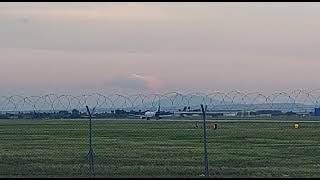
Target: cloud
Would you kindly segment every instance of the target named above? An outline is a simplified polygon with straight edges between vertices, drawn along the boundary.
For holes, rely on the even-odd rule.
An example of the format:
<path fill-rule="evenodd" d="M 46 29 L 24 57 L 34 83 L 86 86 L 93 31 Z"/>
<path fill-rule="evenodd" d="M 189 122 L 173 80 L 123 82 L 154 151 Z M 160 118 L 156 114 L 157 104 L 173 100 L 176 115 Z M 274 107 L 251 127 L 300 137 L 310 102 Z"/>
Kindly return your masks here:
<path fill-rule="evenodd" d="M 149 90 L 150 90 L 154 91 L 159 89 L 163 86 L 161 81 L 157 78 L 153 76 L 149 76 L 134 74 L 131 75 L 131 76 L 137 79 L 139 79 L 145 82 L 145 83 Z"/>
<path fill-rule="evenodd" d="M 146 82 L 140 79 L 136 79 L 128 77 L 117 77 L 112 80 L 107 82 L 106 85 L 118 88 L 134 90 L 139 90 L 147 88 Z"/>
<path fill-rule="evenodd" d="M 54 6 L 51 3 L 43 6 L 39 6 L 35 5 L 30 7 L 19 7 L 2 9 L 0 14 L 3 16 L 16 17 L 22 17 L 26 16 L 34 18 L 53 18 L 57 19 L 87 20 L 153 20 L 167 18 L 166 14 L 161 11 L 160 9 L 153 6 L 142 4 L 137 4 L 133 3 L 123 4 L 92 4 L 90 4 L 94 6 L 79 6 L 73 7 L 69 5 L 64 6 Z"/>
<path fill-rule="evenodd" d="M 155 91 L 160 89 L 161 87 L 162 89 L 162 84 L 160 80 L 157 78 L 153 76 L 148 75 L 130 74 L 132 75 L 121 77 L 117 77 L 106 83 L 107 86 L 117 87 L 118 88 L 134 90 L 143 91 L 147 90 L 150 91 Z"/>

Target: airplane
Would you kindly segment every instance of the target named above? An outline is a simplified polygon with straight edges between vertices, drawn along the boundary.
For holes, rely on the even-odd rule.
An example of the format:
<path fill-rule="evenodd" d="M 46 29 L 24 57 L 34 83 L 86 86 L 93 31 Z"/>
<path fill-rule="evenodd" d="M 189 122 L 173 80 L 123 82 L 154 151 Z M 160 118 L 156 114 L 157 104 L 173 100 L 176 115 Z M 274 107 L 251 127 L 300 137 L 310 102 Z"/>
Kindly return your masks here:
<path fill-rule="evenodd" d="M 160 106 L 159 104 L 158 110 L 154 112 L 153 112 L 149 110 L 145 111 L 144 115 L 139 115 L 131 114 L 131 115 L 140 117 L 140 119 L 145 119 L 150 120 L 151 118 L 155 118 L 156 120 L 161 119 L 165 117 L 169 117 L 173 116 L 171 114 L 169 115 L 160 115 Z"/>

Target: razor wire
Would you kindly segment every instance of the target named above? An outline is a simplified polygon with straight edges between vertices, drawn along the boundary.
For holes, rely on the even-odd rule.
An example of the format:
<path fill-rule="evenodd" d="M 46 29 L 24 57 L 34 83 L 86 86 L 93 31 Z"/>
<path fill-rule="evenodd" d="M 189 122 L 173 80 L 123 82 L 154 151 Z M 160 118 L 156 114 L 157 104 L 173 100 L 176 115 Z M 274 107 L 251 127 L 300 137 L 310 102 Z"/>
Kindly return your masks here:
<path fill-rule="evenodd" d="M 160 106 L 162 111 L 176 111 L 181 110 L 185 107 L 192 109 L 199 109 L 199 104 L 204 104 L 208 106 L 208 111 L 221 110 L 238 110 L 245 111 L 268 110 L 276 110 L 298 112 L 306 112 L 320 106 L 320 89 L 316 89 L 310 91 L 297 89 L 289 92 L 281 91 L 272 93 L 268 95 L 260 92 L 244 92 L 236 90 L 226 92 L 220 91 L 212 91 L 208 93 L 200 92 L 192 92 L 186 93 L 176 92 L 140 94 L 121 94 L 117 93 L 105 95 L 98 93 L 83 94 L 79 95 L 63 94 L 57 94 L 53 93 L 40 96 L 24 96 L 20 95 L 4 96 L 0 96 L 0 113 L 27 112 L 47 112 L 70 111 L 76 109 L 81 112 L 85 112 L 85 106 L 95 108 L 97 113 L 102 112 L 111 112 L 120 109 L 128 111 L 137 111 L 156 110 Z"/>

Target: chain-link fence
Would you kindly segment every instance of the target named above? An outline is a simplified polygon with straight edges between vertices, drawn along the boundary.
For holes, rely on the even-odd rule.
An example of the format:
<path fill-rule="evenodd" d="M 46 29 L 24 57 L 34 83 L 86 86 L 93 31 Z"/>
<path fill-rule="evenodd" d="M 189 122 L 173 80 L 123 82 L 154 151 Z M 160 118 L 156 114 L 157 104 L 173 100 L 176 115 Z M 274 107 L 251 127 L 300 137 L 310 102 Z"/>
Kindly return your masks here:
<path fill-rule="evenodd" d="M 204 176 L 204 168 L 203 127 L 201 120 L 184 121 L 108 120 L 93 120 L 94 177 L 195 177 Z M 208 120 L 207 125 L 209 172 L 210 177 L 319 177 L 320 173 L 320 145 L 319 122 L 269 122 L 221 121 L 214 121 Z M 1 120 L 0 175 L 6 177 L 90 177 L 89 168 L 88 153 L 89 149 L 88 128 L 88 121 L 84 120 Z"/>
<path fill-rule="evenodd" d="M 84 101 L 78 106 L 79 111 L 75 112 L 68 107 L 64 113 L 54 111 L 48 112 L 42 112 L 38 107 L 36 112 L 32 111 L 31 116 L 28 111 L 15 113 L 17 109 L 3 113 L 0 122 L 0 177 L 6 177 L 201 177 L 205 176 L 205 158 L 203 121 L 201 112 L 186 108 L 179 113 L 170 117 L 159 119 L 153 117 L 149 120 L 132 117 L 128 114 L 113 114 L 109 116 L 99 111 L 99 103 Z M 273 106 L 282 104 L 281 114 L 273 112 L 277 109 L 260 110 L 257 98 L 251 102 L 229 104 L 227 109 L 217 109 L 218 105 L 207 103 L 206 124 L 208 169 L 209 177 L 320 177 L 320 130 L 320 118 L 309 110 L 294 111 L 293 109 L 285 111 L 290 103 L 284 103 L 276 98 L 272 100 Z M 90 132 L 89 115 L 79 109 L 81 105 L 88 105 L 95 108 L 92 120 L 92 137 L 93 161 L 90 168 Z M 239 104 L 246 104 L 247 109 L 232 111 L 239 108 Z M 257 114 L 258 111 L 266 111 L 271 114 Z M 11 103 L 12 107 L 18 108 L 18 103 Z M 162 100 L 161 108 L 166 109 Z M 136 114 L 142 117 L 144 112 Z M 135 106 L 136 112 L 141 107 Z M 122 108 L 114 107 L 115 111 Z M 297 103 L 299 98 L 293 98 Z M 252 112 L 247 112 L 249 106 Z M 212 114 L 214 106 L 216 111 Z M 235 97 L 232 102 L 236 102 Z M 197 103 L 206 102 L 206 100 Z M 292 112 L 288 114 L 283 112 Z"/>

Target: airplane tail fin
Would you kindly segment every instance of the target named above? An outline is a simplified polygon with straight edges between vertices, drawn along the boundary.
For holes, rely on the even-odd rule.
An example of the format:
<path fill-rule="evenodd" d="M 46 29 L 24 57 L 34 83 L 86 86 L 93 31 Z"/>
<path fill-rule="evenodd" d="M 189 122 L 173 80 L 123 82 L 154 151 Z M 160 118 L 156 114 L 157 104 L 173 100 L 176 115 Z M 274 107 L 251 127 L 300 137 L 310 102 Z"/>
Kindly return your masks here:
<path fill-rule="evenodd" d="M 156 117 L 159 117 L 160 115 L 160 104 L 157 111 L 155 114 Z"/>
<path fill-rule="evenodd" d="M 185 106 L 182 111 L 186 111 L 187 107 Z"/>

